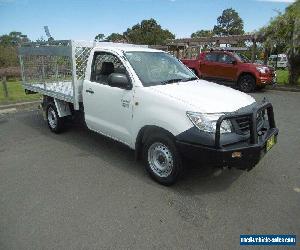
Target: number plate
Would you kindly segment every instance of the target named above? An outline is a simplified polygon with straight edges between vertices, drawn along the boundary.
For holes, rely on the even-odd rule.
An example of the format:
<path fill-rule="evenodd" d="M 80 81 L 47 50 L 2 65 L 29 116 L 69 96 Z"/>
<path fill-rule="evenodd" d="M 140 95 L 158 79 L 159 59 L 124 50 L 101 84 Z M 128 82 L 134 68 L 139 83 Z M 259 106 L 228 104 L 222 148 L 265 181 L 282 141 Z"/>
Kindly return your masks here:
<path fill-rule="evenodd" d="M 276 139 L 275 135 L 273 135 L 267 140 L 266 147 L 266 151 L 269 151 L 276 143 Z"/>

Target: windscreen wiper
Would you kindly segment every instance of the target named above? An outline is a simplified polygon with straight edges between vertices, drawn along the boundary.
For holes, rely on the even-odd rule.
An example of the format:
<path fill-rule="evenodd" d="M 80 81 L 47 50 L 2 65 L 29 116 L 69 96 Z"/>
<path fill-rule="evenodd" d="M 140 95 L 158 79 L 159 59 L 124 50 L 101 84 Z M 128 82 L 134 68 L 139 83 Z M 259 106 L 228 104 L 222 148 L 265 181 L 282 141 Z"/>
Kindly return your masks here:
<path fill-rule="evenodd" d="M 180 78 L 175 78 L 177 79 L 171 79 L 163 81 L 160 82 L 163 84 L 168 84 L 178 82 L 180 82 L 184 79 Z"/>
<path fill-rule="evenodd" d="M 182 82 L 186 82 L 189 81 L 198 80 L 198 78 L 196 77 L 189 77 L 191 78 L 182 79 Z"/>

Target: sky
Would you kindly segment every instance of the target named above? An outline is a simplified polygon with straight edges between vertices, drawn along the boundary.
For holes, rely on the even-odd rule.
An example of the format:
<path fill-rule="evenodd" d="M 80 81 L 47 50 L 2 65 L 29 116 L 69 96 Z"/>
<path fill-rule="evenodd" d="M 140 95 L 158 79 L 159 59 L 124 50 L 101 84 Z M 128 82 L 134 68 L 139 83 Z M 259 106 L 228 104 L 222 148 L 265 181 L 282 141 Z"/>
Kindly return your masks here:
<path fill-rule="evenodd" d="M 190 37 L 191 33 L 201 29 L 212 29 L 217 22 L 217 17 L 221 15 L 223 10 L 227 8 L 232 8 L 236 10 L 244 21 L 244 28 L 246 32 L 252 32 L 267 24 L 271 18 L 277 15 L 278 11 L 283 11 L 294 0 L 109 0 L 54 0 L 50 1 L 44 0 L 0 0 L 0 35 L 6 34 L 12 31 L 19 31 L 27 35 L 32 41 L 42 37 L 46 38 L 43 26 L 47 25 L 52 36 L 56 39 L 93 40 L 96 34 L 102 33 L 108 35 L 113 32 L 122 33 L 128 28 L 138 23 L 142 20 L 152 18 L 156 19 L 161 26 L 168 29 L 177 36 L 175 38 Z"/>

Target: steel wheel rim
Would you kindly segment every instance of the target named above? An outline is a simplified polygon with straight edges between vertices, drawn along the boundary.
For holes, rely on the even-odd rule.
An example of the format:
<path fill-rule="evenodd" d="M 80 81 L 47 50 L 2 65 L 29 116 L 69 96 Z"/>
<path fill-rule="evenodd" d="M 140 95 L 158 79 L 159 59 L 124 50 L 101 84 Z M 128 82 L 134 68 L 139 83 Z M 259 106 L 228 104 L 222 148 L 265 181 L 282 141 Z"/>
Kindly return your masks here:
<path fill-rule="evenodd" d="M 157 176 L 162 177 L 168 177 L 171 173 L 173 169 L 174 165 L 173 157 L 171 152 L 168 147 L 161 143 L 157 142 L 151 145 L 148 150 L 148 162 L 151 169 Z"/>
<path fill-rule="evenodd" d="M 55 111 L 54 112 L 53 108 L 50 107 L 48 110 L 48 115 L 47 113 L 48 121 L 48 122 L 51 128 L 54 128 L 52 129 L 56 128 L 57 124 L 57 117 Z"/>

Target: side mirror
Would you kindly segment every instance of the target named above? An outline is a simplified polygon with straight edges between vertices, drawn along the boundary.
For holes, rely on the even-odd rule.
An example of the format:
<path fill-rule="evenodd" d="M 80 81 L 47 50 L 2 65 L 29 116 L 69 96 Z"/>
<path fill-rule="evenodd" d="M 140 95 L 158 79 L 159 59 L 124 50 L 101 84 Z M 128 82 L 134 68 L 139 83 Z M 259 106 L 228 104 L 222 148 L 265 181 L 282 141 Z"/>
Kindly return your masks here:
<path fill-rule="evenodd" d="M 131 83 L 130 82 L 126 74 L 116 73 L 111 73 L 108 77 L 108 81 L 109 85 L 113 87 L 117 87 L 128 90 L 132 89 Z"/>
<path fill-rule="evenodd" d="M 237 64 L 237 61 L 236 60 L 232 60 L 232 64 L 235 65 Z"/>

